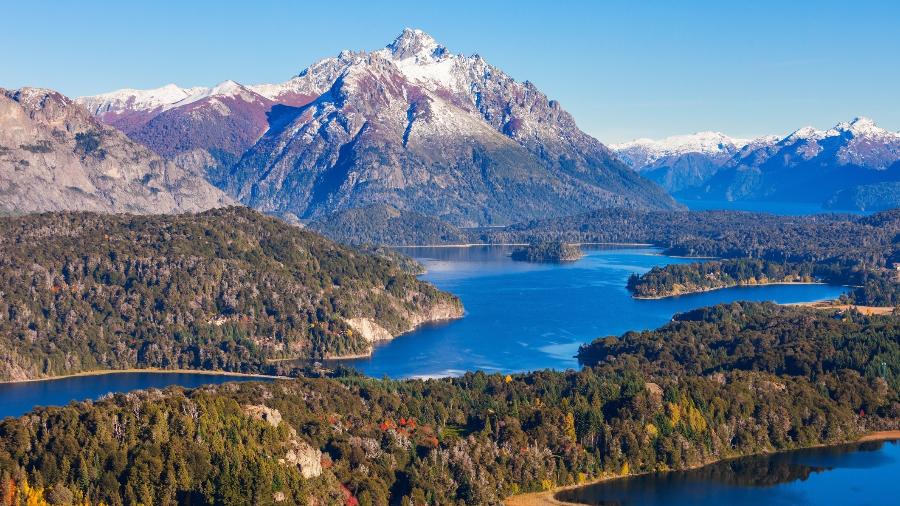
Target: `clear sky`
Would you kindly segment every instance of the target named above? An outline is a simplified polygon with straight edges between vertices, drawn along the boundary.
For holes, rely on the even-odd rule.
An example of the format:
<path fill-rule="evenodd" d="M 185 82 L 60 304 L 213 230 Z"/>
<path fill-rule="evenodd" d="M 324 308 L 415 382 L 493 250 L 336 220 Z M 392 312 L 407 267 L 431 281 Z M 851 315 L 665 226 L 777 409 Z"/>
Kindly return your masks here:
<path fill-rule="evenodd" d="M 736 137 L 788 132 L 807 124 L 823 128 L 859 115 L 871 117 L 883 127 L 900 131 L 900 1 L 649 1 L 645 2 L 489 1 L 315 1 L 93 1 L 1 0 L 0 5 L 0 86 L 16 88 L 24 85 L 54 88 L 73 97 L 127 87 L 155 87 L 173 82 L 183 86 L 211 85 L 229 78 L 246 84 L 284 81 L 319 58 L 337 54 L 342 49 L 377 49 L 387 44 L 406 26 L 424 29 L 455 53 L 478 53 L 519 80 L 529 80 L 573 114 L 581 127 L 604 142 L 617 142 L 641 136 L 656 137 L 705 130 L 719 130 Z"/>

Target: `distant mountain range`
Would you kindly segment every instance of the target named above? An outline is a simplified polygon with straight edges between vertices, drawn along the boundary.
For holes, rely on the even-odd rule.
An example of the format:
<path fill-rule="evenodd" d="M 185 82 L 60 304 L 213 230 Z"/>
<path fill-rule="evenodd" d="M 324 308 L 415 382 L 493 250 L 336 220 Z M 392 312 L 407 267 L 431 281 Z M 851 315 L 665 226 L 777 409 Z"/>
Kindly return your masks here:
<path fill-rule="evenodd" d="M 639 171 L 644 176 L 656 182 L 670 192 L 676 192 L 701 184 L 732 158 L 740 149 L 749 143 L 749 139 L 732 138 L 718 132 L 700 132 L 695 134 L 670 137 L 658 140 L 643 138 L 625 143 L 610 146 L 625 163 Z"/>
<path fill-rule="evenodd" d="M 679 206 L 661 188 L 630 170 L 608 148 L 579 129 L 570 114 L 528 82 L 520 83 L 478 56 L 455 55 L 421 30 L 407 29 L 388 47 L 372 52 L 343 52 L 315 63 L 286 83 L 246 86 L 229 81 L 210 89 L 168 86 L 155 90 L 125 90 L 78 99 L 91 113 L 164 156 L 194 170 L 207 169 L 211 180 L 246 204 L 266 212 L 305 220 L 344 209 L 380 204 L 437 217 L 458 225 L 501 224 L 610 206 L 647 209 L 671 209 Z"/>
<path fill-rule="evenodd" d="M 0 212 L 11 213 L 63 210 L 144 213 L 172 213 L 203 210 L 233 203 L 231 199 L 199 175 L 162 158 L 145 147 L 97 120 L 81 107 L 59 93 L 44 89 L 24 88 L 19 90 L 0 89 Z"/>
<path fill-rule="evenodd" d="M 822 131 L 806 126 L 789 135 L 742 139 L 711 132 L 606 146 L 580 130 L 571 116 L 529 82 L 519 82 L 478 56 L 455 55 L 421 30 L 405 29 L 390 45 L 372 52 L 345 52 L 316 62 L 285 83 L 250 85 L 227 81 L 211 88 L 167 86 L 151 90 L 128 89 L 72 100 L 48 90 L 3 91 L 0 107 L 9 112 L 0 119 L 0 205 L 8 212 L 66 209 L 142 212 L 171 212 L 205 209 L 235 201 L 291 221 L 327 222 L 330 215 L 365 226 L 357 209 L 377 209 L 380 223 L 395 223 L 399 215 L 415 228 L 432 219 L 454 227 L 490 226 L 579 213 L 601 208 L 670 209 L 681 207 L 669 194 L 685 201 L 742 201 L 811 203 L 836 209 L 878 210 L 900 205 L 900 134 L 880 128 L 864 117 Z"/>
<path fill-rule="evenodd" d="M 840 123 L 827 130 L 804 127 L 785 137 L 769 136 L 750 140 L 732 138 L 719 133 L 707 132 L 658 140 L 643 139 L 611 146 L 626 163 L 682 199 L 737 201 L 807 202 L 837 209 L 879 210 L 900 206 L 900 134 L 883 129 L 867 118 L 858 118 L 852 121 Z"/>

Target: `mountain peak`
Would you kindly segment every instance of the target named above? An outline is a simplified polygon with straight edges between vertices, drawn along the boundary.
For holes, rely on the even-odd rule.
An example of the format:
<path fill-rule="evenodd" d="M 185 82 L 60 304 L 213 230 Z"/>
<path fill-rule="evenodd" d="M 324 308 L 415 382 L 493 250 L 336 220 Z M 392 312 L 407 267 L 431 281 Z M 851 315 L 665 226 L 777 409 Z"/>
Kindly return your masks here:
<path fill-rule="evenodd" d="M 231 95 L 239 93 L 247 89 L 242 85 L 232 80 L 226 80 L 213 87 L 210 91 L 210 95 Z"/>
<path fill-rule="evenodd" d="M 887 131 L 877 126 L 872 119 L 865 117 L 857 117 L 849 122 L 842 122 L 836 125 L 832 130 L 839 133 L 844 132 L 848 132 L 854 136 L 879 135 L 887 134 Z"/>
<path fill-rule="evenodd" d="M 782 142 L 794 142 L 800 140 L 806 140 L 810 139 L 817 140 L 825 134 L 822 131 L 818 130 L 812 126 L 805 126 L 796 130 L 786 137 Z"/>
<path fill-rule="evenodd" d="M 874 120 L 869 118 L 860 116 L 855 118 L 851 123 L 851 125 L 858 126 L 876 126 Z"/>
<path fill-rule="evenodd" d="M 387 47 L 395 58 L 402 59 L 419 56 L 437 56 L 446 51 L 446 48 L 438 44 L 435 39 L 425 32 L 419 29 L 405 28 L 400 35 L 390 44 Z"/>
<path fill-rule="evenodd" d="M 612 149 L 619 152 L 631 151 L 636 152 L 640 151 L 651 161 L 667 156 L 691 153 L 701 153 L 714 155 L 724 153 L 731 153 L 748 144 L 751 139 L 733 138 L 720 132 L 710 131 L 703 131 L 685 135 L 677 135 L 659 139 L 640 138 L 629 142 L 610 145 Z"/>

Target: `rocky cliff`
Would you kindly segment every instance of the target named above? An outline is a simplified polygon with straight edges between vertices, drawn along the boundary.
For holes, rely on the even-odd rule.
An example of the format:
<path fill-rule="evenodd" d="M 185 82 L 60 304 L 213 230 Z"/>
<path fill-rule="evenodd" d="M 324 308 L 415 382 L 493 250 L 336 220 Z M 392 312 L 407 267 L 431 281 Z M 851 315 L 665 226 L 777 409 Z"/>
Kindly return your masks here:
<path fill-rule="evenodd" d="M 84 210 L 105 212 L 168 213 L 204 210 L 230 204 L 232 200 L 196 173 L 165 160 L 120 132 L 101 123 L 80 106 L 61 94 L 46 89 L 25 88 L 18 90 L 0 90 L 0 209 L 14 213 L 65 210 Z"/>

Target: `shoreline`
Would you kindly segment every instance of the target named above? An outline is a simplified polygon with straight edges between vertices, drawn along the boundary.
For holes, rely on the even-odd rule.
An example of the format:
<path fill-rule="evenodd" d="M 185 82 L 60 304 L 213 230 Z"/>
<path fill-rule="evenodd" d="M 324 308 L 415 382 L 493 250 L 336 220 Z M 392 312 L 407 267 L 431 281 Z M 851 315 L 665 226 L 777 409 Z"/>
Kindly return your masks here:
<path fill-rule="evenodd" d="M 527 246 L 531 243 L 459 243 L 457 244 L 442 244 L 420 245 L 384 245 L 385 247 L 394 248 L 407 248 L 411 249 L 424 248 L 466 248 L 486 246 Z M 605 242 L 573 242 L 567 244 L 572 244 L 582 246 L 612 246 L 635 247 L 657 247 L 653 244 L 649 243 L 627 243 Z"/>
<path fill-rule="evenodd" d="M 383 339 L 371 341 L 369 351 L 338 356 L 329 356 L 322 359 L 329 361 L 345 361 L 371 358 L 378 346 L 392 341 L 400 337 L 413 332 L 427 325 L 438 324 L 462 319 L 465 315 L 465 309 L 462 308 L 458 316 L 425 320 L 414 325 L 404 331 L 392 336 L 390 339 Z"/>
<path fill-rule="evenodd" d="M 649 471 L 621 476 L 605 476 L 580 484 L 575 484 L 555 487 L 549 491 L 533 492 L 511 496 L 503 500 L 503 506 L 586 506 L 581 503 L 574 503 L 562 501 L 556 498 L 556 494 L 562 491 L 599 484 L 604 482 L 623 479 L 629 479 L 654 473 L 654 471 Z M 687 471 L 726 461 L 758 455 L 763 455 L 819 448 L 835 447 L 845 445 L 867 442 L 900 440 L 900 430 L 887 430 L 866 433 L 854 440 L 837 443 L 819 444 L 793 449 L 774 452 L 762 452 L 718 459 L 685 468 L 666 472 L 674 472 Z"/>
<path fill-rule="evenodd" d="M 5 385 L 42 382 L 74 378 L 118 374 L 148 373 L 151 374 L 193 374 L 215 376 L 247 377 L 265 379 L 292 379 L 288 376 L 269 375 L 260 373 L 250 373 L 232 372 L 220 370 L 194 369 L 170 369 L 148 368 L 129 368 L 127 369 L 105 369 L 85 371 L 63 375 L 38 378 L 0 381 L 0 386 Z"/>
<path fill-rule="evenodd" d="M 689 295 L 705 293 L 732 288 L 742 288 L 757 287 L 777 285 L 827 285 L 830 283 L 822 282 L 768 282 L 764 283 L 752 283 L 739 284 L 689 291 L 676 294 L 653 296 L 642 296 L 632 295 L 632 298 L 638 300 L 657 300 Z M 828 299 L 812 301 L 801 303 L 793 303 L 796 304 L 810 304 L 823 301 Z"/>

